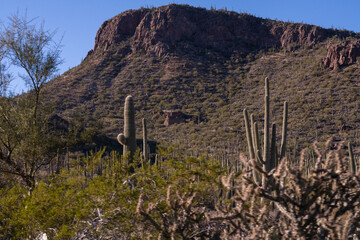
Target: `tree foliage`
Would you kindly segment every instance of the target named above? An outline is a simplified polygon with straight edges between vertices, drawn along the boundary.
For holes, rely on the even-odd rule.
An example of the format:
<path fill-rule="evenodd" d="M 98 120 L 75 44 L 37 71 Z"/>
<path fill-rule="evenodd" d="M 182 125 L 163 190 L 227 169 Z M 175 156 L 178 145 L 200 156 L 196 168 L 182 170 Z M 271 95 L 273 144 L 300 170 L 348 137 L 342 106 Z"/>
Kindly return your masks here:
<path fill-rule="evenodd" d="M 1 34 L 1 57 L 5 59 L 7 63 L 13 66 L 19 67 L 25 73 L 18 75 L 29 85 L 29 92 L 20 96 L 12 96 L 6 97 L 6 88 L 10 79 L 8 73 L 1 71 L 1 90 L 2 96 L 0 100 L 0 173 L 12 174 L 21 178 L 28 187 L 33 188 L 35 183 L 35 176 L 41 167 L 48 164 L 54 158 L 54 149 L 59 141 L 56 135 L 48 126 L 49 125 L 51 109 L 43 103 L 41 97 L 42 90 L 46 82 L 53 77 L 56 72 L 61 61 L 60 54 L 60 44 L 54 42 L 54 36 L 55 32 L 50 32 L 44 29 L 44 24 L 37 25 L 34 20 L 28 20 L 26 14 L 22 17 L 17 14 L 9 17 L 9 24 L 5 26 Z M 6 69 L 3 63 L 1 70 Z"/>

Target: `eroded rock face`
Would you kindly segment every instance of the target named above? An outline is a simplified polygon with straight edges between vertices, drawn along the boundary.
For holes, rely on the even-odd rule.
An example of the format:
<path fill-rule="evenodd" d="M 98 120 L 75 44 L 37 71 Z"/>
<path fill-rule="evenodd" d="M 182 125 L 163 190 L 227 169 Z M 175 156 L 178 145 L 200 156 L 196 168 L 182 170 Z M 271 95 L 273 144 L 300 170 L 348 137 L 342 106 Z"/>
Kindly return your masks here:
<path fill-rule="evenodd" d="M 356 62 L 357 61 L 357 57 L 360 57 L 360 40 L 355 40 L 357 41 L 344 41 L 340 43 L 336 44 L 335 44 L 331 42 L 327 45 L 327 51 L 328 49 L 327 57 L 325 58 L 323 64 L 324 62 L 325 67 L 332 69 L 336 69 L 342 66 L 348 65 Z"/>
<path fill-rule="evenodd" d="M 249 15 L 226 11 L 212 11 L 201 8 L 196 8 L 189 6 L 172 4 L 167 6 L 151 9 L 130 10 L 120 14 L 109 20 L 105 21 L 97 33 L 95 43 L 94 52 L 101 49 L 106 51 L 110 46 L 119 45 L 123 41 L 131 38 L 131 52 L 143 50 L 150 54 L 154 54 L 157 56 L 164 56 L 175 49 L 183 47 L 192 48 L 200 47 L 214 50 L 226 54 L 230 54 L 234 52 L 247 54 L 247 53 L 264 48 L 277 47 L 282 47 L 290 50 L 305 45 L 311 46 L 327 37 L 332 32 L 322 28 L 304 24 L 299 24 L 278 22 L 259 18 Z"/>
<path fill-rule="evenodd" d="M 119 43 L 134 35 L 136 28 L 140 22 L 143 18 L 149 11 L 148 9 L 141 9 L 137 10 L 130 10 L 116 16 L 104 22 L 98 31 L 95 38 L 95 42 L 94 51 L 97 51 L 98 49 L 107 50 L 110 45 L 118 44 Z"/>
<path fill-rule="evenodd" d="M 281 46 L 286 49 L 290 51 L 297 46 L 302 46 L 304 45 L 311 46 L 324 39 L 326 34 L 326 30 L 315 26 L 302 24 L 300 25 L 292 24 L 285 27 L 281 37 Z"/>

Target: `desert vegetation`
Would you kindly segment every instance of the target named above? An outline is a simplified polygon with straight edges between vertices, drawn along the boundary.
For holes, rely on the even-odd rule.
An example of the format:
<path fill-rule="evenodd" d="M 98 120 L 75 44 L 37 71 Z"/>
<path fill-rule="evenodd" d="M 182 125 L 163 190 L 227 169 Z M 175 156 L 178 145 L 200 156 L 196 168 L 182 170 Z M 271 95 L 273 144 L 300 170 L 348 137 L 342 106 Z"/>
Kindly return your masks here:
<path fill-rule="evenodd" d="M 16 14 L 1 36 L 0 107 L 0 239 L 40 239 L 45 235 L 50 239 L 358 239 L 360 235 L 360 178 L 358 158 L 359 146 L 359 90 L 355 87 L 359 70 L 357 64 L 330 70 L 320 64 L 325 55 L 325 42 L 298 47 L 295 41 L 282 49 L 276 46 L 257 49 L 228 56 L 212 48 L 198 48 L 186 41 L 178 48 L 173 47 L 165 56 L 150 55 L 142 48 L 128 55 L 129 47 L 136 42 L 130 37 L 106 49 L 97 42 L 93 52 L 77 67 L 49 82 L 61 61 L 59 44 L 50 45 L 53 34 Z M 30 91 L 18 96 L 9 95 L 7 89 L 10 78 L 6 64 L 14 64 L 26 70 L 24 80 L 29 81 Z M 190 115 L 190 121 L 165 127 L 160 112 L 167 109 L 177 109 Z M 282 26 L 280 22 L 258 19 L 246 14 L 239 19 L 265 27 Z M 226 16 L 237 17 L 234 12 L 211 10 L 210 16 L 215 19 Z M 321 30 L 332 36 L 332 41 L 342 41 L 333 31 Z M 183 8 L 208 16 L 204 9 L 197 10 L 187 6 Z M 142 15 L 162 9 L 140 9 Z M 75 90 L 72 95 L 64 88 L 70 86 Z M 283 23 L 291 29 L 299 26 L 295 24 Z M 51 103 L 49 95 L 57 101 Z M 70 81 L 66 86 L 58 84 Z M 355 36 L 344 33 L 349 38 Z"/>
<path fill-rule="evenodd" d="M 265 79 L 265 121 L 262 141 L 253 114 L 250 119 L 245 108 L 244 113 L 244 124 L 247 131 L 248 148 L 249 154 L 241 153 L 237 162 L 224 162 L 209 158 L 205 155 L 194 157 L 176 151 L 176 147 L 159 148 L 156 155 L 148 158 L 137 149 L 127 148 L 122 156 L 114 151 L 107 155 L 103 149 L 86 157 L 69 160 L 68 167 L 55 174 L 44 174 L 34 186 L 13 185 L 1 188 L 0 234 L 1 238 L 23 239 L 40 237 L 44 234 L 53 239 L 80 239 L 85 238 L 100 239 L 105 238 L 114 239 L 254 239 L 356 239 L 359 234 L 359 210 L 360 186 L 357 157 L 353 153 L 351 143 L 345 144 L 345 140 L 332 137 L 324 143 L 315 142 L 310 146 L 302 150 L 299 157 L 286 157 L 287 114 L 288 110 L 286 101 L 284 105 L 282 135 L 280 149 L 276 143 L 276 125 L 272 125 L 272 134 L 270 134 L 270 119 L 268 115 L 270 108 L 270 99 L 269 80 Z M 131 144 L 129 133 L 135 134 L 133 98 L 130 96 L 126 98 L 124 134 L 119 134 L 118 139 L 124 145 Z M 146 132 L 145 123 L 142 130 Z M 147 137 L 144 133 L 144 143 Z"/>

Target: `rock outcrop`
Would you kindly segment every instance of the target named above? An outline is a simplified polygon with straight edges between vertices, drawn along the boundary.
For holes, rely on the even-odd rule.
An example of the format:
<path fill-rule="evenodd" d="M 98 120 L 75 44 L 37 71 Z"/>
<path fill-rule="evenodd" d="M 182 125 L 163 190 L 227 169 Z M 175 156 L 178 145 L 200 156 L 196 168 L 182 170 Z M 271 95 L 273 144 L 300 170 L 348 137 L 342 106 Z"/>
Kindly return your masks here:
<path fill-rule="evenodd" d="M 94 52 L 101 50 L 106 50 L 112 45 L 116 45 L 125 40 L 133 36 L 137 27 L 143 18 L 150 10 L 146 9 L 141 9 L 137 10 L 130 10 L 122 13 L 104 22 L 98 31 L 96 35 L 95 40 Z"/>
<path fill-rule="evenodd" d="M 190 6 L 172 4 L 167 6 L 151 9 L 130 10 L 120 14 L 105 22 L 103 24 L 97 33 L 93 52 L 106 50 L 113 46 L 119 46 L 123 41 L 131 39 L 131 53 L 140 50 L 144 50 L 148 53 L 163 56 L 172 51 L 178 50 L 184 47 L 189 49 L 199 47 L 210 49 L 226 54 L 232 54 L 233 52 L 246 54 L 263 48 L 282 47 L 291 50 L 305 45 L 311 46 L 329 36 L 333 35 L 334 31 L 310 25 L 302 24 L 279 22 L 271 20 L 258 18 L 247 14 L 240 14 L 229 11 L 210 11 L 203 8 L 195 8 Z"/>
<path fill-rule="evenodd" d="M 175 124 L 187 122 L 191 121 L 192 117 L 188 115 L 181 112 L 181 111 L 163 110 L 163 114 L 165 115 L 165 119 L 164 124 L 165 126 L 169 126 L 173 124 Z"/>
<path fill-rule="evenodd" d="M 356 62 L 358 57 L 360 57 L 360 40 L 355 40 L 357 41 L 344 41 L 340 43 L 336 44 L 335 44 L 331 42 L 327 45 L 327 57 L 325 58 L 323 64 L 324 62 L 325 67 L 332 69 L 336 69 L 340 67 L 341 66 L 352 64 Z"/>
<path fill-rule="evenodd" d="M 308 45 L 306 46 L 311 46 L 322 40 L 324 40 L 326 36 L 328 33 L 328 31 L 319 27 L 310 25 L 300 24 L 301 25 L 295 24 L 291 24 L 284 28 L 280 39 L 282 48 L 283 47 L 290 51 L 299 46 Z"/>
<path fill-rule="evenodd" d="M 162 110 L 154 115 L 152 118 L 152 121 L 160 116 L 165 116 L 164 124 L 165 126 L 169 126 L 174 124 L 190 122 L 192 120 L 192 116 L 184 113 L 179 110 Z"/>

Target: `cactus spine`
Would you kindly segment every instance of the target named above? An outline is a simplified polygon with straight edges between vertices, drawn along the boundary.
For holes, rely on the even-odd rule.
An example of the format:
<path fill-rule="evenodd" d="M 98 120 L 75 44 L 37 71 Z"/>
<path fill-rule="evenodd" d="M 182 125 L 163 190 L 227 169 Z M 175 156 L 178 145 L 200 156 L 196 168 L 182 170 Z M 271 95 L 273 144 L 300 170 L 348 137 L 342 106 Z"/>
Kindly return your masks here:
<path fill-rule="evenodd" d="M 129 96 L 127 96 L 125 100 L 124 115 L 124 133 L 120 133 L 117 137 L 118 142 L 123 145 L 123 153 L 125 157 L 130 151 L 130 159 L 129 163 L 131 163 L 135 152 L 137 147 L 136 144 L 136 139 L 135 118 L 135 111 L 134 107 L 133 98 L 130 94 Z"/>

